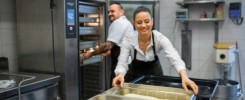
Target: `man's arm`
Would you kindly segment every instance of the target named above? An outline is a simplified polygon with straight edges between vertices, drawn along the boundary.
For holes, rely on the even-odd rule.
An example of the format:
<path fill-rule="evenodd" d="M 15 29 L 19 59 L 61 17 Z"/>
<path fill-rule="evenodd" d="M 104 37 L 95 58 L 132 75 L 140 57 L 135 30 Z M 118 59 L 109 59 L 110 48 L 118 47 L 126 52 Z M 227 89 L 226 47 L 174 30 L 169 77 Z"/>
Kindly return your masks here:
<path fill-rule="evenodd" d="M 110 50 L 111 50 L 114 45 L 114 43 L 110 41 L 107 41 L 101 45 L 98 49 L 98 50 L 94 52 L 95 55 L 103 53 L 105 53 Z"/>
<path fill-rule="evenodd" d="M 110 41 L 106 41 L 106 42 L 100 45 L 101 46 L 96 46 L 93 51 L 89 50 L 88 50 L 82 55 L 80 55 L 80 58 L 83 60 L 87 59 L 95 55 L 100 55 L 98 54 L 106 53 L 110 50 L 111 50 L 114 45 L 114 43 Z"/>

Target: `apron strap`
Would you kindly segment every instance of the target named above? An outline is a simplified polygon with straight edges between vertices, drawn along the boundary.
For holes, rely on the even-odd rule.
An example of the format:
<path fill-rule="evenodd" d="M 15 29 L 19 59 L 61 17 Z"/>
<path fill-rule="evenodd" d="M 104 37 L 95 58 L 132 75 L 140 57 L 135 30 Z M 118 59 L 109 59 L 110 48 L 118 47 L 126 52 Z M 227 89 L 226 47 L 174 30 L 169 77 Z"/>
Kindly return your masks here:
<path fill-rule="evenodd" d="M 156 58 L 155 44 L 154 39 L 154 35 L 152 31 L 152 35 L 153 45 L 153 51 Z"/>

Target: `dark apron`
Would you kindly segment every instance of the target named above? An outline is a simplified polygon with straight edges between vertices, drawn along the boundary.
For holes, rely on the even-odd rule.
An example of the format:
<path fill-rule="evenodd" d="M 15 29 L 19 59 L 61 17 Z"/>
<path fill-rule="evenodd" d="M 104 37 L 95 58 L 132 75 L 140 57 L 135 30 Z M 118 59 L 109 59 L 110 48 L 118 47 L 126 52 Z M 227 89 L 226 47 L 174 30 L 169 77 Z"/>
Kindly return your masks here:
<path fill-rule="evenodd" d="M 139 76 L 146 75 L 163 76 L 163 73 L 161 65 L 159 61 L 159 59 L 157 55 L 156 54 L 155 50 L 154 37 L 153 33 L 152 32 L 153 46 L 153 50 L 155 58 L 153 61 L 144 62 L 144 61 L 137 60 L 136 57 L 137 52 L 135 48 L 134 51 L 134 58 L 132 62 L 129 66 L 129 69 L 125 77 L 125 82 L 129 82 L 139 77 Z"/>
<path fill-rule="evenodd" d="M 115 76 L 115 75 L 114 71 L 116 66 L 117 66 L 118 60 L 118 58 L 120 54 L 120 47 L 116 45 L 115 44 L 111 50 L 111 70 L 110 83 L 111 83 L 112 83 L 112 81 Z M 112 87 L 112 84 L 109 85 L 111 86 L 109 87 Z"/>

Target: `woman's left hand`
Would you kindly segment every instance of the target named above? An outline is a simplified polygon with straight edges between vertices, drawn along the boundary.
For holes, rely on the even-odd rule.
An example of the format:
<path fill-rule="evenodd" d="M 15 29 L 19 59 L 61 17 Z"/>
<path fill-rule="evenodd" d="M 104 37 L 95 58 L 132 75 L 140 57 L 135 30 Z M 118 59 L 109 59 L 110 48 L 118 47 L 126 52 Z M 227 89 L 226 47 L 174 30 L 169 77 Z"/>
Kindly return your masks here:
<path fill-rule="evenodd" d="M 189 79 L 186 73 L 185 69 L 182 70 L 181 71 L 180 69 L 179 74 L 182 80 L 182 85 L 186 92 L 188 92 L 188 90 L 187 86 L 190 86 L 196 96 L 198 92 L 198 87 L 195 83 L 195 82 Z"/>
<path fill-rule="evenodd" d="M 188 90 L 187 86 L 190 86 L 192 89 L 195 95 L 197 95 L 198 91 L 198 86 L 194 83 L 196 82 L 194 82 L 188 78 L 182 78 L 182 85 L 186 92 L 188 92 Z"/>

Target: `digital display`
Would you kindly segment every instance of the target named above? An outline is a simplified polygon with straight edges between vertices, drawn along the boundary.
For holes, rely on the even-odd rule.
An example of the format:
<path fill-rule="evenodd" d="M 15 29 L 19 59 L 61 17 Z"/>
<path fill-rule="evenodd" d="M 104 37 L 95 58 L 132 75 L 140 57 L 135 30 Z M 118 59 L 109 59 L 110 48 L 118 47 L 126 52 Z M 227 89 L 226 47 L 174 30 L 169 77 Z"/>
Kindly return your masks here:
<path fill-rule="evenodd" d="M 230 10 L 239 10 L 241 6 L 241 3 L 230 3 Z"/>
<path fill-rule="evenodd" d="M 67 9 L 67 25 L 75 25 L 75 18 L 74 13 L 75 13 L 74 9 Z"/>
<path fill-rule="evenodd" d="M 186 12 L 176 12 L 178 16 L 179 15 L 186 15 Z"/>
<path fill-rule="evenodd" d="M 235 2 L 237 3 L 230 3 L 229 14 L 230 17 L 233 18 L 240 18 L 241 16 L 241 3 L 239 2 Z"/>

